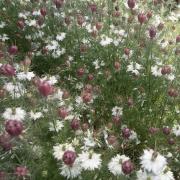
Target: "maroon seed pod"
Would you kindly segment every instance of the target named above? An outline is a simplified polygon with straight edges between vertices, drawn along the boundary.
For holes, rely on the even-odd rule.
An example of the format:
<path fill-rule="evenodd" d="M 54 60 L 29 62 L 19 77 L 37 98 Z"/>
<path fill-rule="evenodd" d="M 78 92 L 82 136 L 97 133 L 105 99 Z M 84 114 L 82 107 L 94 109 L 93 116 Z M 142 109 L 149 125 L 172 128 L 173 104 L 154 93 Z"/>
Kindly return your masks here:
<path fill-rule="evenodd" d="M 95 4 L 90 4 L 89 7 L 92 13 L 95 13 L 97 10 L 97 5 Z"/>
<path fill-rule="evenodd" d="M 82 26 L 82 25 L 85 21 L 84 17 L 82 15 L 78 15 L 77 20 L 78 25 Z"/>
<path fill-rule="evenodd" d="M 120 62 L 116 61 L 114 63 L 114 68 L 118 71 L 119 71 L 121 66 Z"/>
<path fill-rule="evenodd" d="M 112 121 L 115 125 L 119 125 L 121 122 L 121 117 L 119 116 L 113 116 Z"/>
<path fill-rule="evenodd" d="M 107 139 L 107 140 L 109 144 L 110 145 L 116 146 L 114 145 L 118 144 L 117 137 L 113 135 L 110 135 Z"/>
<path fill-rule="evenodd" d="M 18 136 L 22 133 L 23 129 L 23 123 L 21 121 L 15 120 L 8 120 L 7 122 L 6 120 L 5 127 L 6 132 L 7 132 L 12 136 Z"/>
<path fill-rule="evenodd" d="M 84 89 L 86 91 L 84 92 L 91 93 L 93 89 L 93 86 L 90 84 L 87 84 Z"/>
<path fill-rule="evenodd" d="M 7 180 L 6 175 L 6 173 L 4 171 L 0 170 L 0 180 Z"/>
<path fill-rule="evenodd" d="M 121 15 L 120 11 L 114 11 L 113 14 L 114 17 L 119 17 Z"/>
<path fill-rule="evenodd" d="M 66 150 L 63 156 L 63 162 L 67 165 L 72 166 L 75 161 L 76 157 L 76 153 L 73 151 L 68 150 L 67 152 Z"/>
<path fill-rule="evenodd" d="M 45 17 L 47 13 L 47 9 L 44 7 L 40 9 L 40 11 L 41 15 Z"/>
<path fill-rule="evenodd" d="M 16 166 L 15 173 L 16 175 L 20 177 L 22 177 L 27 176 L 28 172 L 29 172 L 27 168 L 24 166 L 18 166 L 17 168 Z"/>
<path fill-rule="evenodd" d="M 129 160 L 125 161 L 122 163 L 122 169 L 123 173 L 127 175 L 132 173 L 133 169 L 134 171 L 134 166 L 132 162 Z"/>
<path fill-rule="evenodd" d="M 58 109 L 58 113 L 59 117 L 65 119 L 68 115 L 69 114 L 67 109 L 64 107 L 62 107 Z"/>
<path fill-rule="evenodd" d="M 1 65 L 0 68 L 0 74 L 1 74 L 8 77 L 14 76 L 16 74 L 16 70 L 15 69 L 12 65 L 8 64 L 3 64 L 5 65 Z"/>
<path fill-rule="evenodd" d="M 92 94 L 87 92 L 84 92 L 82 96 L 83 102 L 85 103 L 89 103 L 92 99 Z"/>
<path fill-rule="evenodd" d="M 53 94 L 54 90 L 53 86 L 50 84 L 48 83 L 50 82 L 44 81 L 43 82 L 39 82 L 38 87 L 38 89 L 41 95 L 44 95 L 42 96 L 47 97 L 49 95 Z"/>
<path fill-rule="evenodd" d="M 150 11 L 148 11 L 146 17 L 147 15 L 147 17 L 149 20 L 152 16 L 152 12 Z"/>
<path fill-rule="evenodd" d="M 68 91 L 66 90 L 63 91 L 63 97 L 62 95 L 63 99 L 68 99 L 70 95 Z"/>
<path fill-rule="evenodd" d="M 154 127 L 150 127 L 149 129 L 149 133 L 153 135 L 154 134 L 158 132 L 159 130 L 159 129 Z"/>
<path fill-rule="evenodd" d="M 74 118 L 71 122 L 71 128 L 74 130 L 78 130 L 80 127 L 80 121 L 78 119 Z"/>
<path fill-rule="evenodd" d="M 8 151 L 12 148 L 12 144 L 11 141 L 12 137 L 7 133 L 4 133 L 0 135 L 0 145 L 3 149 L 4 151 Z"/>
<path fill-rule="evenodd" d="M 12 45 L 9 49 L 9 51 L 8 49 L 9 54 L 14 55 L 16 55 L 18 51 L 18 47 L 16 45 Z"/>
<path fill-rule="evenodd" d="M 103 25 L 101 22 L 97 22 L 95 26 L 96 26 L 96 28 L 98 31 L 102 29 Z"/>
<path fill-rule="evenodd" d="M 163 67 L 162 66 L 161 73 L 163 75 L 170 74 L 171 72 L 171 67 L 167 65 Z"/>
<path fill-rule="evenodd" d="M 136 3 L 136 1 L 134 0 L 128 0 L 128 2 L 127 3 L 129 8 L 132 9 L 135 7 Z"/>
<path fill-rule="evenodd" d="M 77 71 L 77 75 L 80 77 L 82 77 L 83 76 L 85 72 L 84 68 L 79 68 Z"/>
<path fill-rule="evenodd" d="M 171 131 L 172 130 L 168 127 L 163 127 L 162 130 L 165 135 L 169 135 Z"/>
<path fill-rule="evenodd" d="M 54 3 L 57 9 L 61 8 L 64 2 L 64 0 L 54 0 Z"/>
<path fill-rule="evenodd" d="M 144 13 L 140 13 L 139 15 L 138 13 L 138 20 L 140 24 L 142 24 L 146 22 L 147 18 L 147 17 Z"/>
<path fill-rule="evenodd" d="M 64 22 L 65 20 L 65 23 L 69 26 L 71 22 L 70 17 L 66 16 L 68 17 L 65 17 Z"/>
<path fill-rule="evenodd" d="M 169 138 L 168 141 L 168 142 L 170 145 L 174 145 L 175 144 L 175 140 L 173 138 Z"/>
<path fill-rule="evenodd" d="M 18 20 L 17 25 L 20 29 L 23 29 L 25 26 L 24 20 Z"/>
<path fill-rule="evenodd" d="M 129 48 L 125 48 L 124 51 L 124 52 L 128 57 L 130 53 L 130 49 Z"/>
<path fill-rule="evenodd" d="M 129 107 L 132 107 L 134 103 L 132 98 L 128 98 L 128 102 L 127 103 Z"/>
<path fill-rule="evenodd" d="M 88 80 L 91 81 L 94 79 L 94 76 L 91 74 L 88 75 Z"/>
<path fill-rule="evenodd" d="M 149 30 L 149 36 L 151 39 L 155 38 L 156 34 L 156 29 L 153 27 L 152 26 Z"/>
<path fill-rule="evenodd" d="M 171 97 L 175 97 L 174 98 L 178 96 L 178 91 L 176 89 L 172 88 L 171 87 L 168 91 L 168 95 Z"/>
<path fill-rule="evenodd" d="M 83 123 L 82 125 L 82 129 L 83 131 L 87 131 L 89 127 L 89 124 L 87 123 Z"/>
<path fill-rule="evenodd" d="M 180 41 L 180 36 L 179 34 L 176 38 L 176 43 L 179 43 Z"/>
<path fill-rule="evenodd" d="M 164 24 L 162 23 L 160 23 L 157 27 L 160 32 L 164 27 Z"/>
<path fill-rule="evenodd" d="M 128 128 L 123 128 L 122 131 L 122 136 L 127 139 L 129 138 L 131 134 L 131 130 Z"/>

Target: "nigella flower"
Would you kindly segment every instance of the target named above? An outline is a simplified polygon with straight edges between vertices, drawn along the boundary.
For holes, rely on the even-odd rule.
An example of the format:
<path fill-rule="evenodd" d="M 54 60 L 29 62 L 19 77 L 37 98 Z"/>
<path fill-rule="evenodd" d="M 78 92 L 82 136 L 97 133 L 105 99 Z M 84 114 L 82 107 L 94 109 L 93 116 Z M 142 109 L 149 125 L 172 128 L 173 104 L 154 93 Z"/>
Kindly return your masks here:
<path fill-rule="evenodd" d="M 67 34 L 63 32 L 61 33 L 56 36 L 56 40 L 61 41 L 63 41 L 65 39 L 66 35 Z"/>
<path fill-rule="evenodd" d="M 105 46 L 103 47 L 110 45 L 113 41 L 113 39 L 104 35 L 101 37 L 100 45 L 101 43 L 101 46 Z"/>
<path fill-rule="evenodd" d="M 180 136 L 180 125 L 179 124 L 175 124 L 172 129 L 173 134 L 177 135 L 175 136 Z"/>
<path fill-rule="evenodd" d="M 157 175 L 156 175 L 152 173 L 148 173 L 147 171 L 143 170 L 141 170 L 137 171 L 137 180 L 145 180 L 149 179 L 154 180 L 174 180 L 174 178 L 173 174 L 170 170 L 169 171 L 167 167 L 165 167 L 164 171 L 161 173 Z"/>
<path fill-rule="evenodd" d="M 36 120 L 44 116 L 43 115 L 41 112 L 36 112 L 30 111 L 29 115 L 30 113 L 30 118 L 34 120 Z"/>
<path fill-rule="evenodd" d="M 9 92 L 12 97 L 14 98 L 18 98 L 22 96 L 26 93 L 26 90 L 23 84 L 19 82 L 15 84 L 11 83 L 13 82 L 8 82 L 10 83 L 6 83 L 4 86 L 4 89 L 8 92 Z"/>
<path fill-rule="evenodd" d="M 74 147 L 70 144 L 66 144 L 68 143 L 64 144 L 58 144 L 54 146 L 53 147 L 53 156 L 58 160 L 62 160 L 63 155 L 65 151 L 70 150 L 70 151 L 74 151 Z"/>
<path fill-rule="evenodd" d="M 68 179 L 76 178 L 77 177 L 81 174 L 82 170 L 81 162 L 79 158 L 76 158 L 74 162 L 71 166 L 67 165 L 64 163 L 63 163 L 62 167 L 60 167 L 61 172 L 60 174 Z"/>
<path fill-rule="evenodd" d="M 35 75 L 33 72 L 21 72 L 17 73 L 17 78 L 20 80 L 26 80 L 30 81 Z"/>
<path fill-rule="evenodd" d="M 108 168 L 110 172 L 116 176 L 120 175 L 124 175 L 123 171 L 122 170 L 122 163 L 128 161 L 129 159 L 130 158 L 124 155 L 120 155 L 118 154 L 119 155 L 114 156 L 108 164 Z"/>
<path fill-rule="evenodd" d="M 142 168 L 143 168 L 149 172 L 151 172 L 155 174 L 156 175 L 160 174 L 166 165 L 167 163 L 166 158 L 157 152 L 156 153 L 153 149 L 147 150 L 148 149 L 144 150 L 144 154 L 140 157 L 141 163 L 140 161 Z"/>
<path fill-rule="evenodd" d="M 64 126 L 64 125 L 63 121 L 58 120 L 57 119 L 55 123 L 51 122 L 49 124 L 49 131 L 53 132 L 54 131 L 59 132 Z"/>
<path fill-rule="evenodd" d="M 161 69 L 162 68 L 160 68 L 156 65 L 151 67 L 151 71 L 152 75 L 156 76 L 154 77 L 158 77 L 162 76 Z"/>
<path fill-rule="evenodd" d="M 13 120 L 17 120 L 21 121 L 25 119 L 26 114 L 25 110 L 24 110 L 20 107 L 16 107 L 18 108 L 6 108 L 6 109 L 2 115 L 2 116 L 5 120 L 9 120 L 9 119 Z"/>
<path fill-rule="evenodd" d="M 131 72 L 136 75 L 139 75 L 139 70 L 143 69 L 142 68 L 142 66 L 140 64 L 131 62 L 127 67 L 127 72 Z"/>
<path fill-rule="evenodd" d="M 123 108 L 116 106 L 114 107 L 113 107 L 112 111 L 112 115 L 115 116 L 121 116 L 123 113 Z"/>
<path fill-rule="evenodd" d="M 100 169 L 102 160 L 101 160 L 100 156 L 102 155 L 100 154 L 99 154 L 92 152 L 88 152 L 89 151 L 85 152 L 81 152 L 83 153 L 79 154 L 79 158 L 81 162 L 81 164 L 84 170 L 91 170 L 91 171 L 96 169 Z"/>

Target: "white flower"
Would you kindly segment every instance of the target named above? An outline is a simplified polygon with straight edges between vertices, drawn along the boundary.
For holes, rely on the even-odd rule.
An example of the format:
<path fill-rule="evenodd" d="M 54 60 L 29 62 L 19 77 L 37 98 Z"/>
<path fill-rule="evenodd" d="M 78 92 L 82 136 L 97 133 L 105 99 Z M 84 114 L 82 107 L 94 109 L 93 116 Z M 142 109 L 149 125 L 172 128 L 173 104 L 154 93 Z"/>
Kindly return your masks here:
<path fill-rule="evenodd" d="M 0 36 L 0 40 L 4 42 L 9 39 L 9 38 L 7 34 L 3 34 L 1 35 Z"/>
<path fill-rule="evenodd" d="M 138 173 L 135 175 L 137 175 L 137 179 L 135 180 L 148 180 L 148 179 L 152 180 L 152 174 L 150 173 L 146 173 L 148 172 L 140 170 L 136 172 Z"/>
<path fill-rule="evenodd" d="M 0 22 L 0 28 L 4 28 L 6 25 L 6 23 L 4 22 Z"/>
<path fill-rule="evenodd" d="M 131 72 L 136 75 L 139 75 L 139 70 L 143 69 L 142 68 L 142 66 L 140 64 L 131 62 L 127 67 L 127 72 Z"/>
<path fill-rule="evenodd" d="M 53 156 L 58 160 L 62 160 L 62 158 L 64 154 L 64 152 L 68 150 L 75 151 L 73 146 L 70 144 L 66 144 L 68 143 L 64 144 L 58 144 L 54 146 L 53 147 Z"/>
<path fill-rule="evenodd" d="M 155 176 L 151 179 L 153 180 L 175 180 L 172 172 L 171 171 L 167 171 L 160 174 L 161 175 Z"/>
<path fill-rule="evenodd" d="M 118 155 L 114 156 L 108 164 L 108 168 L 111 173 L 116 176 L 121 175 L 125 174 L 122 172 L 122 163 L 130 159 L 126 156 L 124 155 L 119 156 L 121 155 L 117 154 Z"/>
<path fill-rule="evenodd" d="M 115 106 L 112 110 L 112 115 L 115 116 L 121 116 L 123 113 L 123 108 Z"/>
<path fill-rule="evenodd" d="M 49 42 L 51 43 L 47 45 L 46 48 L 51 51 L 51 50 L 55 50 L 59 48 L 59 44 L 58 41 L 52 40 L 54 41 Z"/>
<path fill-rule="evenodd" d="M 76 158 L 76 159 L 72 166 L 69 166 L 63 163 L 62 167 L 60 168 L 61 172 L 61 175 L 67 178 L 67 179 L 74 178 L 78 177 L 81 173 L 82 171 L 81 163 L 79 159 L 80 158 Z"/>
<path fill-rule="evenodd" d="M 100 43 L 102 47 L 103 46 L 106 46 L 112 43 L 113 41 L 113 39 L 106 36 L 102 36 L 101 39 Z"/>
<path fill-rule="evenodd" d="M 156 77 L 158 77 L 162 76 L 161 69 L 162 68 L 160 68 L 156 65 L 154 66 L 152 66 L 151 69 L 152 74 Z"/>
<path fill-rule="evenodd" d="M 180 136 L 180 125 L 179 124 L 175 124 L 172 129 L 172 131 L 176 136 Z"/>
<path fill-rule="evenodd" d="M 154 175 L 153 173 L 149 173 L 145 171 L 141 170 L 140 169 L 137 173 L 137 180 L 149 180 L 147 179 L 154 180 L 174 180 L 174 177 L 172 172 L 168 170 L 169 171 L 165 170 L 167 167 L 165 167 L 164 172 L 162 172 L 162 173 L 158 175 Z"/>
<path fill-rule="evenodd" d="M 61 41 L 63 41 L 65 39 L 66 35 L 66 33 L 62 33 L 56 36 L 56 40 Z"/>
<path fill-rule="evenodd" d="M 44 116 L 43 115 L 41 112 L 35 112 L 35 114 L 32 110 L 30 113 L 30 118 L 34 120 L 36 120 Z"/>
<path fill-rule="evenodd" d="M 21 107 L 17 107 L 17 108 L 12 109 L 14 108 L 7 108 L 2 115 L 2 117 L 6 120 L 17 120 L 21 121 L 25 119 L 26 114 L 25 109 L 24 111 Z"/>
<path fill-rule="evenodd" d="M 20 80 L 27 80 L 29 81 L 36 75 L 32 72 L 20 72 L 17 74 L 17 78 Z"/>
<path fill-rule="evenodd" d="M 59 132 L 64 126 L 64 125 L 63 121 L 61 121 L 57 120 L 55 123 L 55 124 L 52 122 L 49 123 L 49 131 L 54 131 Z"/>
<path fill-rule="evenodd" d="M 156 152 L 151 149 L 149 150 L 144 150 L 144 154 L 140 157 L 141 161 L 141 164 L 142 168 L 146 169 L 149 172 L 151 172 L 157 175 L 160 174 L 166 165 L 167 163 L 166 158 L 157 152 Z"/>
<path fill-rule="evenodd" d="M 24 85 L 19 82 L 15 84 L 14 84 L 10 82 L 8 84 L 7 82 L 4 86 L 4 89 L 8 91 L 13 98 L 18 98 L 25 94 L 26 92 L 26 88 L 25 90 Z"/>
<path fill-rule="evenodd" d="M 94 147 L 96 144 L 96 143 L 91 132 L 88 130 L 87 133 L 87 137 L 84 138 L 84 148 L 83 146 L 84 150 L 88 150 L 90 147 Z"/>
<path fill-rule="evenodd" d="M 28 20 L 30 21 L 26 20 L 25 23 L 29 26 L 36 26 L 37 25 L 36 20 Z"/>
<path fill-rule="evenodd" d="M 171 81 L 173 81 L 175 79 L 175 75 L 171 73 L 172 74 L 167 75 L 166 78 Z"/>
<path fill-rule="evenodd" d="M 92 170 L 99 169 L 101 166 L 101 161 L 102 163 L 101 157 L 100 159 L 101 154 L 97 154 L 92 152 L 82 152 L 82 154 L 79 154 L 79 158 L 81 162 L 81 164 L 84 170 Z"/>
<path fill-rule="evenodd" d="M 59 88 L 56 92 L 57 93 L 54 93 L 51 97 L 51 99 L 57 99 L 61 101 L 63 96 L 63 90 L 62 92 Z"/>

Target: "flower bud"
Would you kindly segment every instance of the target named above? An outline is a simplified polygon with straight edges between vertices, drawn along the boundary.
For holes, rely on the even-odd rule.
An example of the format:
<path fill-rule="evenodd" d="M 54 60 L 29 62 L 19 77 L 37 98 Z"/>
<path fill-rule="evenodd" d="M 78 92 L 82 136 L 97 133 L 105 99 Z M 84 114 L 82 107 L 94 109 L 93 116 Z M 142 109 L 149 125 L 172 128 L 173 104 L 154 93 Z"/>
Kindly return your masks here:
<path fill-rule="evenodd" d="M 16 45 L 12 45 L 9 49 L 8 52 L 12 55 L 13 55 L 17 54 L 18 50 L 18 47 Z"/>
<path fill-rule="evenodd" d="M 18 176 L 26 176 L 28 173 L 29 172 L 27 168 L 23 166 L 18 166 L 17 168 L 16 166 L 15 174 Z"/>

